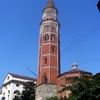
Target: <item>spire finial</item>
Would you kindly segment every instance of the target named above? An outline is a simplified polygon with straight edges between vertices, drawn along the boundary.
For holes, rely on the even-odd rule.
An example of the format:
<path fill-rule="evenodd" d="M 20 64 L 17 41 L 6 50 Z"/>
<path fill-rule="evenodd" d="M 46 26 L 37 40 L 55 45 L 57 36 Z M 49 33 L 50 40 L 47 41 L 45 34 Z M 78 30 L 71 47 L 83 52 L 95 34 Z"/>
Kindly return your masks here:
<path fill-rule="evenodd" d="M 48 0 L 46 7 L 47 8 L 55 8 L 55 6 L 53 0 Z"/>

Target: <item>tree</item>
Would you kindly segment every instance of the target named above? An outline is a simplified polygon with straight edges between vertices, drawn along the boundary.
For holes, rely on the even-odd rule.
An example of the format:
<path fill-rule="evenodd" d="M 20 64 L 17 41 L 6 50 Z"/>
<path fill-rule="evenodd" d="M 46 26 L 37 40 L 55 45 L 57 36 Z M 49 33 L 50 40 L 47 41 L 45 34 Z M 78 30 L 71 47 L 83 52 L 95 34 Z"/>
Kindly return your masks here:
<path fill-rule="evenodd" d="M 59 92 L 62 92 L 68 90 L 72 91 L 71 92 L 71 94 L 69 96 L 68 100 L 100 100 L 100 73 L 98 73 L 92 77 L 94 78 L 90 80 L 89 78 L 85 77 L 78 78 L 75 82 L 73 82 L 71 86 L 66 86 L 68 87 L 65 86 L 64 85 L 62 91 Z"/>
<path fill-rule="evenodd" d="M 94 78 L 92 79 L 99 80 L 100 80 L 100 72 L 98 73 L 92 77 Z"/>
<path fill-rule="evenodd" d="M 58 97 L 50 97 L 52 98 L 48 98 L 45 100 L 59 100 Z"/>
<path fill-rule="evenodd" d="M 60 99 L 57 97 L 53 97 L 45 99 L 47 100 L 68 100 L 66 97 L 66 95 L 64 98 L 60 98 Z"/>
<path fill-rule="evenodd" d="M 16 97 L 12 100 L 21 100 L 19 96 L 14 96 Z"/>
<path fill-rule="evenodd" d="M 32 82 L 26 82 L 22 84 L 24 85 L 23 90 L 20 96 L 14 96 L 16 97 L 12 100 L 35 100 L 35 84 Z"/>

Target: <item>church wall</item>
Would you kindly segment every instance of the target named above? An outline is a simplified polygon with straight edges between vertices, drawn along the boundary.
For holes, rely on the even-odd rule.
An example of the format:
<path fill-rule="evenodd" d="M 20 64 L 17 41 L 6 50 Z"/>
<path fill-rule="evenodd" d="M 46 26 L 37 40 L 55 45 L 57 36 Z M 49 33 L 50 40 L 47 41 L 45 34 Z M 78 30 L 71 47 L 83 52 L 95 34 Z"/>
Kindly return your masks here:
<path fill-rule="evenodd" d="M 75 72 L 73 73 L 67 73 L 63 74 L 57 78 L 57 91 L 61 91 L 62 87 L 62 85 L 67 86 L 71 85 L 72 83 L 71 82 L 73 81 L 71 80 L 82 76 L 83 74 L 87 76 L 92 77 L 92 74 L 88 73 Z M 59 93 L 57 94 L 59 98 L 64 97 L 64 96 L 68 97 L 71 92 L 69 91 L 65 91 L 61 93 Z M 91 78 L 90 77 L 90 79 L 91 79 Z"/>
<path fill-rule="evenodd" d="M 57 92 L 56 85 L 50 84 L 42 84 L 36 88 L 36 99 L 34 100 L 46 100 L 46 98 L 48 98 L 57 96 Z"/>

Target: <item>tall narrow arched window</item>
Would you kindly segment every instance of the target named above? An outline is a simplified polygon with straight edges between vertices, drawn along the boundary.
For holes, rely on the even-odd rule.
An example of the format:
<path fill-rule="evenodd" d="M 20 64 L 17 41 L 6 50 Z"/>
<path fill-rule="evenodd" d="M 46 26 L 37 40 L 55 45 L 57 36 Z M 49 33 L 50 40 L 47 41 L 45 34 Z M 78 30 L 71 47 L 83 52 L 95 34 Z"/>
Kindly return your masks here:
<path fill-rule="evenodd" d="M 45 25 L 44 27 L 44 31 L 48 31 L 50 27 L 49 25 Z"/>
<path fill-rule="evenodd" d="M 8 94 L 10 94 L 10 90 L 8 90 Z"/>
<path fill-rule="evenodd" d="M 53 33 L 51 36 L 51 40 L 54 41 L 55 41 L 55 35 Z"/>
<path fill-rule="evenodd" d="M 68 85 L 68 77 L 66 77 L 66 82 Z"/>
<path fill-rule="evenodd" d="M 51 52 L 54 53 L 55 51 L 55 47 L 53 45 L 51 48 Z"/>
<path fill-rule="evenodd" d="M 52 25 L 52 31 L 56 31 L 56 29 L 55 25 Z"/>
<path fill-rule="evenodd" d="M 49 35 L 47 33 L 45 36 L 45 41 L 48 41 L 49 39 Z"/>
<path fill-rule="evenodd" d="M 47 58 L 44 58 L 44 64 L 47 64 Z"/>

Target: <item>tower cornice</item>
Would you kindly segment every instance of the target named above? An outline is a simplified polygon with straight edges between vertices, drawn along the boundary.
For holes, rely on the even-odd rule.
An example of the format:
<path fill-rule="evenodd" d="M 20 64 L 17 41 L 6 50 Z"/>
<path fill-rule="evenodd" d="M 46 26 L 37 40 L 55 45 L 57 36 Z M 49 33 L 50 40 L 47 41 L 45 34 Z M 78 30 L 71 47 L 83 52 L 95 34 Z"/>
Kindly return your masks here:
<path fill-rule="evenodd" d="M 53 21 L 58 23 L 59 25 L 60 26 L 61 26 L 57 18 L 57 20 L 52 20 L 54 19 L 50 20 L 52 19 L 45 19 L 47 20 L 42 20 L 40 24 L 40 27 L 42 23 L 48 21 Z"/>

